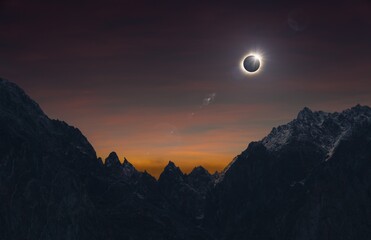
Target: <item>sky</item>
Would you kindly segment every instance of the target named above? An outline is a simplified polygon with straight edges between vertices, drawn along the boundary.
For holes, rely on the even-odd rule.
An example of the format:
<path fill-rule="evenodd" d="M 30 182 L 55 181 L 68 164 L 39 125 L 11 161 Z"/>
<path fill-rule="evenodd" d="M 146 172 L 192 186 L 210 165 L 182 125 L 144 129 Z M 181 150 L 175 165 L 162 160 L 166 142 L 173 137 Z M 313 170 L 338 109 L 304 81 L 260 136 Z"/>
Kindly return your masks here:
<path fill-rule="evenodd" d="M 157 177 L 170 159 L 186 173 L 201 164 L 211 172 L 221 170 L 252 141 L 259 141 L 270 132 L 273 127 L 290 122 L 305 105 L 313 110 L 340 111 L 358 104 L 371 106 L 371 3 L 364 1 L 334 1 L 327 3 L 312 1 L 165 1 L 92 1 L 0 0 L 0 76 L 18 84 L 38 103 L 50 118 L 59 119 L 79 128 L 92 144 L 99 157 L 106 158 L 111 151 L 116 151 L 122 161 L 125 156 L 138 170 L 146 170 Z M 241 60 L 248 52 L 257 52 L 262 56 L 263 65 L 258 74 L 246 75 L 240 70 Z"/>

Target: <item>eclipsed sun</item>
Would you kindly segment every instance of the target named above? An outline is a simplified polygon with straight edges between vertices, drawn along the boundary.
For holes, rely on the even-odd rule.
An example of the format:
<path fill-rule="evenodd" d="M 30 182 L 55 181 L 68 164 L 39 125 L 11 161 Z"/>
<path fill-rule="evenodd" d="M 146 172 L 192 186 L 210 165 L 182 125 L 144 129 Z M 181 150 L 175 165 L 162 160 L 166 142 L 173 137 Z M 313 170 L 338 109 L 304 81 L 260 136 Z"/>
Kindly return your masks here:
<path fill-rule="evenodd" d="M 248 54 L 242 59 L 241 64 L 241 68 L 245 73 L 250 74 L 254 74 L 258 73 L 262 66 L 262 58 L 259 54 L 255 53 L 251 53 L 249 54 Z"/>

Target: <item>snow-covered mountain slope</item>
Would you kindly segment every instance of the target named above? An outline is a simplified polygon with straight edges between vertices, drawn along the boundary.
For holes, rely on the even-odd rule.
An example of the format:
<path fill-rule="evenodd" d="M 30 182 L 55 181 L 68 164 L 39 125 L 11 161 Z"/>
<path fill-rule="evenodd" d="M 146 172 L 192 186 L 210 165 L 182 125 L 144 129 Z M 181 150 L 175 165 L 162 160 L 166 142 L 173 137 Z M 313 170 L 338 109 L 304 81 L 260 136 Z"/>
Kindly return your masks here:
<path fill-rule="evenodd" d="M 353 128 L 357 125 L 361 124 L 366 121 L 371 122 L 371 107 L 357 105 L 340 113 L 328 113 L 320 111 L 312 112 L 308 107 L 299 112 L 297 118 L 287 124 L 274 128 L 269 135 L 262 139 L 263 145 L 270 151 L 278 151 L 283 147 L 291 142 L 311 142 L 321 147 L 330 156 L 340 140 L 345 138 L 350 135 Z"/>
<path fill-rule="evenodd" d="M 220 239 L 236 240 L 243 239 L 257 240 L 262 239 L 287 240 L 368 239 L 371 234 L 371 194 L 371 111 L 369 107 L 359 105 L 339 113 L 313 112 L 307 108 L 303 109 L 294 120 L 287 124 L 273 129 L 271 133 L 261 141 L 250 143 L 247 149 L 235 158 L 222 174 L 222 180 L 216 185 L 207 199 L 204 225 Z"/>

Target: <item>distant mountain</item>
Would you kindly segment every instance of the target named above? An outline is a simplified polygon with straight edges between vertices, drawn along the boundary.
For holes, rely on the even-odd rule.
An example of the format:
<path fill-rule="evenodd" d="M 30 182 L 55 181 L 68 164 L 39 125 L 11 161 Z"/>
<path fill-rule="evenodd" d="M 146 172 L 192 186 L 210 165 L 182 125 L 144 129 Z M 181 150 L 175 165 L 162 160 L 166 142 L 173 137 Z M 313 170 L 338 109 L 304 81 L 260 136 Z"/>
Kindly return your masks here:
<path fill-rule="evenodd" d="M 67 239 L 73 236 L 83 238 L 100 227 L 100 220 L 94 212 L 95 206 L 89 196 L 87 185 L 91 182 L 99 169 L 95 151 L 78 129 L 72 127 L 61 121 L 49 119 L 35 102 L 28 97 L 21 89 L 14 84 L 1 79 L 0 84 L 0 210 L 0 239 Z"/>
<path fill-rule="evenodd" d="M 122 165 L 115 153 L 111 153 L 104 165 L 101 159 L 97 159 L 95 151 L 79 130 L 61 121 L 49 119 L 35 102 L 28 97 L 21 88 L 10 82 L 0 79 L 0 213 L 0 238 L 5 240 L 46 239 L 60 240 L 71 239 L 89 240 L 102 239 L 210 239 L 203 230 L 186 220 L 160 192 L 157 181 L 147 173 L 140 173 L 126 160 Z"/>
<path fill-rule="evenodd" d="M 313 112 L 305 107 L 292 122 L 273 129 L 271 133 L 261 141 L 251 143 L 246 150 L 239 155 L 224 173 L 224 178 L 216 186 L 206 203 L 205 226 L 219 239 L 274 239 L 281 240 L 292 239 L 299 240 L 314 239 L 318 240 L 327 239 L 370 239 L 371 231 L 371 111 L 369 107 L 359 105 L 339 113 Z"/>
<path fill-rule="evenodd" d="M 13 83 L 0 78 L 0 240 L 49 239 L 102 239 L 211 240 L 258 240 L 262 239 L 285 240 L 370 239 L 371 233 L 371 111 L 369 107 L 359 105 L 339 113 L 314 112 L 305 107 L 293 121 L 273 129 L 269 135 L 257 142 L 253 142 L 220 173 L 211 174 L 201 166 L 197 167 L 189 174 L 184 174 L 171 160 L 157 180 L 146 172 L 139 172 L 125 157 L 122 162 L 114 151 L 104 161 L 96 156 L 94 149 L 77 128 L 72 127 L 61 121 L 49 119 L 35 102 Z"/>
<path fill-rule="evenodd" d="M 173 205 L 177 210 L 179 212 L 186 216 L 192 221 L 197 223 L 203 219 L 204 215 L 205 202 L 206 194 L 212 189 L 214 180 L 213 176 L 208 171 L 202 167 L 195 168 L 189 175 L 183 174 L 179 167 L 178 167 L 172 162 L 170 161 L 160 176 L 158 181 L 161 192 Z"/>

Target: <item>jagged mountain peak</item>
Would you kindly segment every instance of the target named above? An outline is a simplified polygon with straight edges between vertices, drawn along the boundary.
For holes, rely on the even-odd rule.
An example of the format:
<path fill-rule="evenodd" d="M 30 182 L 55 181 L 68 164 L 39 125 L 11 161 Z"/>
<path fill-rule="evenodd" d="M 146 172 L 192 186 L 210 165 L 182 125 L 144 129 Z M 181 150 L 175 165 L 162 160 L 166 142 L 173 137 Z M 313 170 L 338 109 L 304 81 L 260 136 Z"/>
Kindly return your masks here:
<path fill-rule="evenodd" d="M 123 168 L 126 169 L 131 169 L 135 170 L 135 168 L 132 163 L 130 163 L 124 156 L 124 162 L 122 164 Z"/>
<path fill-rule="evenodd" d="M 124 160 L 123 165 L 132 165 L 124 156 Z"/>
<path fill-rule="evenodd" d="M 323 120 L 329 113 L 326 113 L 322 111 L 312 111 L 310 108 L 306 107 L 305 107 L 298 113 L 297 118 L 293 121 L 304 122 L 311 122 L 315 123 L 318 122 L 322 122 Z"/>
<path fill-rule="evenodd" d="M 69 151 L 64 150 L 64 154 L 70 153 L 75 151 L 91 158 L 96 158 L 95 151 L 86 138 L 78 129 L 69 125 L 62 121 L 49 119 L 44 113 L 38 104 L 34 101 L 17 85 L 4 79 L 0 79 L 0 130 L 2 137 L 9 135 L 10 139 L 8 141 L 4 141 L 4 147 L 13 143 L 21 144 L 22 143 L 31 146 L 39 151 L 47 151 L 47 149 L 63 149 L 59 146 L 69 147 Z M 66 140 L 65 142 L 59 142 L 58 138 L 62 138 Z"/>
<path fill-rule="evenodd" d="M 187 181 L 190 186 L 191 186 L 202 195 L 205 196 L 206 192 L 214 185 L 214 176 L 209 173 L 204 167 L 200 166 L 198 166 L 193 169 L 189 175 L 187 175 Z"/>
<path fill-rule="evenodd" d="M 97 160 L 99 166 L 103 166 L 104 165 L 103 161 L 101 157 L 98 157 Z"/>
<path fill-rule="evenodd" d="M 171 161 L 170 160 L 164 169 L 163 173 L 167 172 L 171 172 L 181 175 L 183 175 L 183 173 L 178 166 L 176 166 L 174 162 Z"/>
<path fill-rule="evenodd" d="M 371 108 L 359 105 L 339 113 L 324 113 L 304 108 L 292 122 L 274 129 L 262 142 L 254 142 L 219 174 L 210 175 L 203 167 L 197 167 L 187 176 L 170 160 L 158 182 L 146 172 L 137 172 L 132 164 L 126 159 L 121 163 L 116 153 L 112 152 L 106 159 L 106 166 L 112 164 L 113 168 L 104 168 L 102 160 L 96 157 L 94 150 L 79 130 L 61 121 L 51 120 L 15 85 L 0 78 L 0 136 L 2 140 L 0 147 L 0 190 L 0 211 L 5 214 L 0 215 L 0 235 L 5 239 L 38 239 L 56 235 L 61 239 L 150 239 L 154 237 L 158 239 L 288 239 L 335 239 L 343 235 L 349 239 L 366 239 L 370 234 L 370 190 Z M 331 154 L 335 151 L 330 161 L 323 161 L 324 150 Z M 216 187 L 213 183 L 216 177 L 220 182 Z M 290 146 L 279 151 L 286 144 Z M 76 227 L 71 230 L 71 222 Z"/>
<path fill-rule="evenodd" d="M 105 165 L 108 167 L 115 167 L 113 166 L 120 167 L 121 165 L 121 163 L 117 154 L 114 151 L 109 154 L 109 155 L 105 160 Z"/>
<path fill-rule="evenodd" d="M 134 166 L 125 158 L 124 157 L 124 161 L 122 165 L 122 174 L 127 177 L 131 177 L 133 174 L 138 173 L 138 172 Z"/>
<path fill-rule="evenodd" d="M 369 231 L 368 227 L 353 229 L 354 222 L 370 222 L 371 218 L 367 213 L 363 214 L 370 205 L 365 206 L 370 200 L 370 196 L 366 193 L 370 186 L 370 166 L 369 162 L 371 155 L 371 108 L 364 106 L 359 105 L 340 112 L 329 113 L 318 111 L 313 111 L 306 107 L 300 111 L 297 118 L 286 124 L 273 129 L 269 135 L 259 142 L 253 142 L 223 171 L 218 184 L 211 193 L 205 214 L 206 224 L 215 229 L 215 235 L 223 235 L 223 239 L 316 239 L 335 238 L 339 236 L 346 236 L 350 239 L 367 236 Z M 343 228 L 343 219 L 349 219 L 350 224 Z M 236 233 L 235 229 L 241 230 L 241 233 Z M 324 238 L 323 231 L 327 234 Z M 326 223 L 331 222 L 331 226 Z"/>
<path fill-rule="evenodd" d="M 198 166 L 194 168 L 188 176 L 195 175 L 206 175 L 210 176 L 211 175 L 205 168 L 201 166 Z"/>
<path fill-rule="evenodd" d="M 127 181 L 131 179 L 132 177 L 141 175 L 143 173 L 140 173 L 124 156 L 124 160 L 122 164 L 117 154 L 113 150 L 106 159 L 105 161 L 105 165 L 109 171 L 110 174 L 113 174 L 113 176 L 119 177 Z"/>
<path fill-rule="evenodd" d="M 22 114 L 30 114 L 34 116 L 38 115 L 44 117 L 42 118 L 47 118 L 43 111 L 41 109 L 39 105 L 34 101 L 16 84 L 1 78 L 0 79 L 0 107 L 1 105 L 0 112 L 5 111 L 9 113 Z"/>
<path fill-rule="evenodd" d="M 170 161 L 168 163 L 161 174 L 160 173 L 159 182 L 177 181 L 175 182 L 183 181 L 184 179 L 184 175 L 180 168 L 176 166 L 174 162 Z"/>
<path fill-rule="evenodd" d="M 134 165 L 131 163 L 124 157 L 124 160 L 122 164 L 123 168 L 131 169 L 135 169 Z"/>
<path fill-rule="evenodd" d="M 114 158 L 118 159 L 118 156 L 116 152 L 114 151 L 112 151 L 108 156 L 108 158 Z"/>
<path fill-rule="evenodd" d="M 333 149 L 341 139 L 347 136 L 355 125 L 363 121 L 370 121 L 371 117 L 371 109 L 366 106 L 357 105 L 340 113 L 328 113 L 320 111 L 311 111 L 309 108 L 305 108 L 299 112 L 298 117 L 292 121 L 284 125 L 272 129 L 272 131 L 261 141 L 266 148 L 271 151 L 277 151 L 289 143 L 294 141 L 299 142 L 312 142 L 330 154 Z"/>
<path fill-rule="evenodd" d="M 349 110 L 358 111 L 371 111 L 371 108 L 369 106 L 357 104 L 358 105 L 356 105 Z M 347 111 L 346 109 L 345 111 Z"/>
<path fill-rule="evenodd" d="M 177 167 L 174 162 L 170 161 L 169 161 L 166 167 L 167 168 L 177 168 Z"/>
<path fill-rule="evenodd" d="M 307 116 L 311 116 L 313 113 L 313 112 L 310 108 L 306 107 L 305 107 L 300 111 L 299 111 L 297 119 L 298 118 L 302 118 Z"/>

